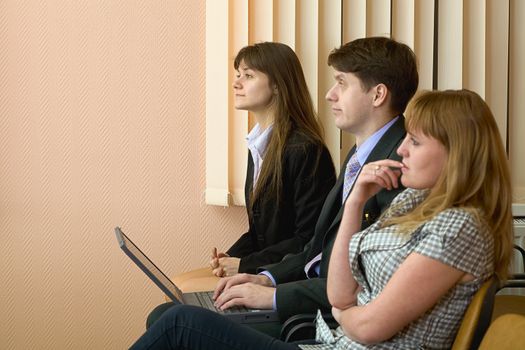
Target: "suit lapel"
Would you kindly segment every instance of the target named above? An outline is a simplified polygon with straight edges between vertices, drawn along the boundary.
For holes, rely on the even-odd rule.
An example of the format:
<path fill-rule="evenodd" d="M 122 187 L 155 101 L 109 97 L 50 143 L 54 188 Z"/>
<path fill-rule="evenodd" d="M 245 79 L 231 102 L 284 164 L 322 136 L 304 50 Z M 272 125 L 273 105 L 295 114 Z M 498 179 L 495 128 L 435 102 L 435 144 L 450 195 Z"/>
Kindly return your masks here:
<path fill-rule="evenodd" d="M 246 175 L 245 184 L 245 204 L 247 208 L 249 205 L 249 201 L 251 200 L 253 183 L 253 179 L 254 165 L 250 150 L 248 152 L 247 171 Z"/>
<path fill-rule="evenodd" d="M 404 126 L 404 116 L 401 115 L 398 119 L 384 134 L 371 152 L 363 165 L 374 161 L 388 158 L 391 154 L 397 150 L 397 146 L 402 139 L 406 134 Z M 344 205 L 340 205 L 340 208 L 329 227 L 325 232 L 327 233 L 324 238 L 324 243 L 325 245 L 328 238 L 332 236 L 331 232 L 334 231 L 336 226 L 338 229 L 343 213 Z M 355 145 L 348 155 L 345 161 L 344 166 L 341 171 L 342 172 L 342 176 L 344 179 L 344 173 L 343 169 L 346 168 L 346 164 L 353 153 L 355 149 Z M 342 180 L 340 185 L 338 180 L 339 195 L 342 190 Z M 341 195 L 337 198 L 341 201 Z"/>
<path fill-rule="evenodd" d="M 341 209 L 341 202 L 344 177 L 344 170 L 348 161 L 355 150 L 355 145 L 348 154 L 344 162 L 340 173 L 335 185 L 334 186 L 327 196 L 319 217 L 316 227 L 312 245 L 308 257 L 308 261 L 317 255 L 321 251 L 323 242 L 328 231 L 335 221 L 333 219 L 340 215 Z"/>

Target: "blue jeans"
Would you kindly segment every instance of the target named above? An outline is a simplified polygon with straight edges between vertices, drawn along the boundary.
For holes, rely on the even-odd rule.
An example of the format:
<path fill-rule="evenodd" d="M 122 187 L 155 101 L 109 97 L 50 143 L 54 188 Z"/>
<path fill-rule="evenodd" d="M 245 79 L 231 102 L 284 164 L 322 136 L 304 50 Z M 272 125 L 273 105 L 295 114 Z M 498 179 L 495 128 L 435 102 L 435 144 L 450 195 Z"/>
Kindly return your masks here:
<path fill-rule="evenodd" d="M 217 350 L 271 349 L 278 350 L 298 350 L 299 348 L 296 344 L 286 343 L 250 328 L 231 321 L 217 313 L 198 307 L 186 305 L 176 305 L 167 310 L 146 332 L 131 348 L 133 350 L 150 349 Z"/>

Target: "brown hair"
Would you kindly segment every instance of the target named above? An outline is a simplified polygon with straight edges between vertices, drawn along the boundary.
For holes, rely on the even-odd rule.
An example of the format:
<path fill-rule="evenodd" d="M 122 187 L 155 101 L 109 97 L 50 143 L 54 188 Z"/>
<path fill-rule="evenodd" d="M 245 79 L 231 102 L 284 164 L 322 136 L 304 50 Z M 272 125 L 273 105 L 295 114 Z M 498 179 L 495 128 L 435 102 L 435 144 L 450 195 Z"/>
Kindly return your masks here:
<path fill-rule="evenodd" d="M 262 42 L 242 48 L 234 59 L 234 67 L 237 71 L 242 60 L 249 67 L 268 75 L 270 86 L 275 86 L 277 90 L 271 102 L 275 112 L 272 132 L 264 156 L 264 160 L 251 201 L 250 208 L 255 200 L 262 197 L 268 198 L 273 197 L 278 201 L 281 197 L 282 187 L 282 164 L 284 149 L 292 130 L 302 134 L 319 145 L 324 145 L 321 127 L 316 118 L 316 114 L 313 105 L 300 62 L 294 51 L 285 44 L 273 42 Z"/>
<path fill-rule="evenodd" d="M 409 105 L 406 113 L 407 130 L 416 130 L 437 140 L 444 145 L 448 153 L 448 160 L 436 184 L 431 190 L 427 198 L 411 212 L 401 217 L 390 219 L 386 224 L 399 224 L 401 232 L 418 226 L 447 208 L 460 207 L 470 211 L 480 218 L 482 224 L 487 223 L 494 238 L 494 251 L 495 271 L 500 279 L 506 279 L 512 248 L 513 231 L 511 207 L 512 199 L 510 172 L 507 157 L 495 120 L 488 106 L 479 95 L 469 90 L 427 91 L 415 98 Z"/>
<path fill-rule="evenodd" d="M 397 114 L 402 113 L 417 90 L 419 80 L 415 54 L 408 46 L 385 37 L 369 37 L 351 41 L 332 51 L 328 58 L 328 64 L 338 71 L 355 74 L 360 80 L 366 92 L 378 83 L 386 85 L 391 95 L 390 109 Z"/>

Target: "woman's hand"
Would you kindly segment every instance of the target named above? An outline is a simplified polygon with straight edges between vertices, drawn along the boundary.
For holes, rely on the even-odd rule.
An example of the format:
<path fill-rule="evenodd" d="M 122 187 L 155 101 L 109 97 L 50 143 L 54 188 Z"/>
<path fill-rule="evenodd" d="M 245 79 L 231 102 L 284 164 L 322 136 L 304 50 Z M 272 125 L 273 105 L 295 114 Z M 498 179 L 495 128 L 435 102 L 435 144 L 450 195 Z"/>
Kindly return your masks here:
<path fill-rule="evenodd" d="M 390 190 L 399 186 L 399 178 L 401 174 L 401 168 L 404 167 L 403 163 L 388 159 L 381 160 L 364 165 L 356 181 L 347 201 L 347 203 L 365 203 L 370 198 L 379 192 L 383 188 Z"/>
<path fill-rule="evenodd" d="M 218 277 L 222 277 L 224 276 L 224 272 L 220 267 L 220 258 L 229 257 L 229 255 L 221 252 L 219 253 L 217 248 L 215 247 L 213 248 L 212 248 L 210 264 L 210 268 L 212 269 L 212 273 Z"/>
<path fill-rule="evenodd" d="M 240 258 L 228 257 L 222 257 L 218 259 L 218 266 L 211 271 L 215 276 L 220 277 L 233 276 L 237 274 L 239 269 L 240 262 Z"/>
<path fill-rule="evenodd" d="M 218 253 L 216 246 L 212 250 L 211 260 L 210 261 L 210 265 L 212 272 L 215 276 L 220 277 L 232 276 L 238 273 L 240 262 L 240 258 L 231 257 L 225 253 Z"/>

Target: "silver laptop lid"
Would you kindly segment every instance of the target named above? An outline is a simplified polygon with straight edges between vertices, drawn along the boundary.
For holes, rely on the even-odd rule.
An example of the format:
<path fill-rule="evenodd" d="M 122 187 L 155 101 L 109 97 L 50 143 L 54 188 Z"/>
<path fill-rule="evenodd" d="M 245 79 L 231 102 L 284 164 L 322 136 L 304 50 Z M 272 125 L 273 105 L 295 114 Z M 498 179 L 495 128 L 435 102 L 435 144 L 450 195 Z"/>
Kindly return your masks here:
<path fill-rule="evenodd" d="M 159 288 L 175 302 L 183 303 L 182 292 L 134 243 L 123 233 L 120 227 L 115 227 L 115 233 L 118 241 L 121 248 L 141 269 Z"/>

